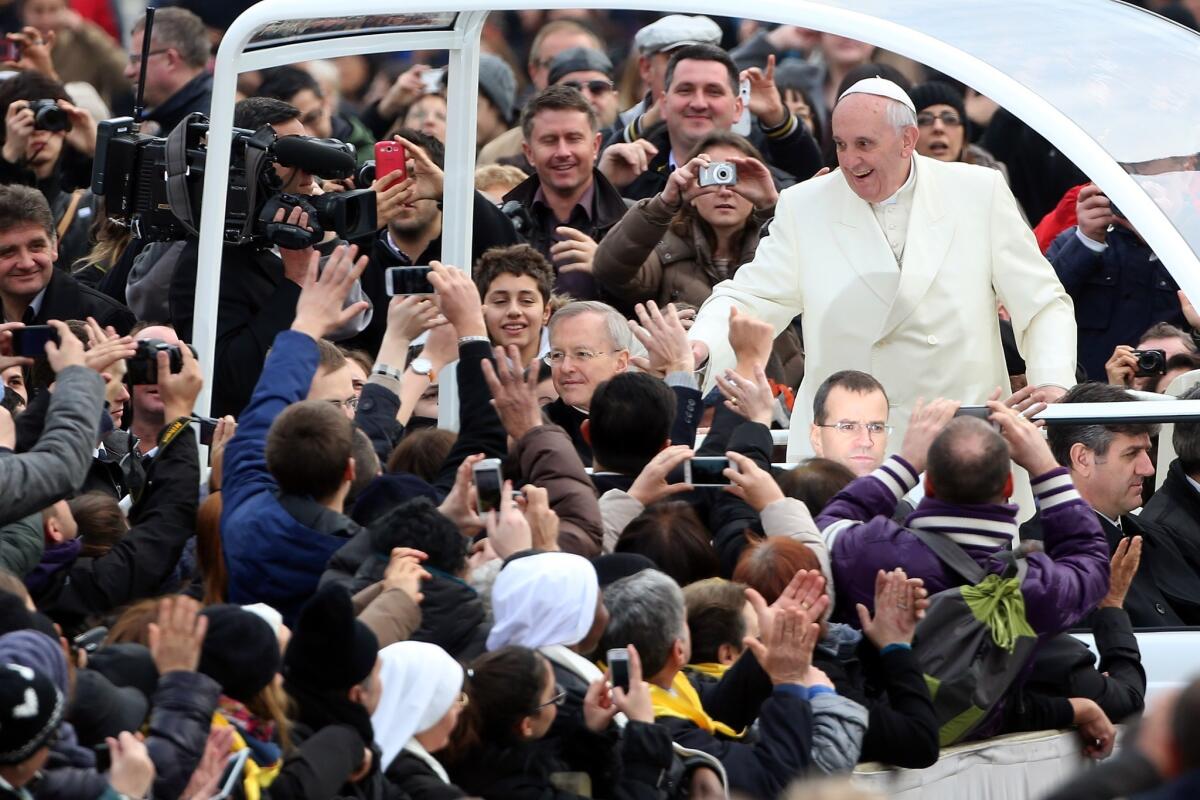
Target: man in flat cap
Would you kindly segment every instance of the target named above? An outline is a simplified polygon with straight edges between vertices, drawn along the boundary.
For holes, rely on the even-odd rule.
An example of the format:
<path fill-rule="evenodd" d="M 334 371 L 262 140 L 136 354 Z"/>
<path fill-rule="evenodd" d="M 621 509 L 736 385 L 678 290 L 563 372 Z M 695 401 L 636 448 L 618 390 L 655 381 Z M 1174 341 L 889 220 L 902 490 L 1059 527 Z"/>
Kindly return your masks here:
<path fill-rule="evenodd" d="M 618 97 L 614 80 L 614 67 L 608 56 L 600 50 L 579 47 L 566 50 L 554 57 L 550 64 L 549 85 L 566 85 L 579 90 L 585 97 L 595 112 L 602 128 L 608 128 L 615 123 L 618 111 Z"/>
<path fill-rule="evenodd" d="M 692 16 L 673 14 L 663 17 L 641 28 L 634 37 L 634 46 L 638 56 L 638 66 L 640 78 L 648 90 L 645 99 L 620 114 L 620 120 L 623 126 L 632 123 L 654 106 L 654 98 L 660 97 L 664 90 L 664 79 L 671 54 L 679 48 L 694 44 L 721 45 L 722 30 L 713 20 L 703 15 Z M 647 128 L 661 120 L 661 109 L 656 109 L 649 119 L 644 120 Z"/>
<path fill-rule="evenodd" d="M 769 234 L 760 243 L 753 261 L 741 267 L 733 279 L 718 283 L 689 333 L 699 363 L 707 362 L 708 385 L 735 361 L 727 339 L 731 309 L 769 321 L 777 334 L 801 314 L 807 369 L 792 413 L 788 461 L 807 455 L 814 390 L 833 372 L 851 368 L 869 373 L 884 385 L 895 407 L 890 418 L 899 429 L 890 440 L 900 443 L 916 398 L 948 397 L 969 404 L 983 403 L 997 386 L 1007 395 L 1009 386 L 997 317 L 998 300 L 1010 311 L 1016 340 L 1038 399 L 1052 403 L 1074 384 L 1076 331 L 1072 302 L 1041 253 L 1001 174 L 995 170 L 923 157 L 914 151 L 919 136 L 912 99 L 892 81 L 872 77 L 852 85 L 838 100 L 831 122 L 840 170 L 782 191 Z"/>

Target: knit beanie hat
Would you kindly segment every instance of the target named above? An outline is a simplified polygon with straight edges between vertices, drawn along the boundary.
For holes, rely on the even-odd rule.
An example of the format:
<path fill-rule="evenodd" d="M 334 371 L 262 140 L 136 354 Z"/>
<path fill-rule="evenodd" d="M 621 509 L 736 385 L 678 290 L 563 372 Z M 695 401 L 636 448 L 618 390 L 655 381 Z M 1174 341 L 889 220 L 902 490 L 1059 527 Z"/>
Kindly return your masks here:
<path fill-rule="evenodd" d="M 0 668 L 0 764 L 9 765 L 21 763 L 49 741 L 61 722 L 64 711 L 63 696 L 49 678 L 30 668 L 17 664 L 6 664 Z"/>
<path fill-rule="evenodd" d="M 198 670 L 221 684 L 223 694 L 243 703 L 247 703 L 273 680 L 279 670 L 281 660 L 278 640 L 270 625 L 258 615 L 233 604 L 220 604 L 206 607 L 201 613 L 210 620 L 203 644 Z"/>
<path fill-rule="evenodd" d="M 516 97 L 516 80 L 513 71 L 506 61 L 494 55 L 485 53 L 479 56 L 479 88 L 493 105 L 495 106 L 506 123 L 512 123 Z"/>
<path fill-rule="evenodd" d="M 67 695 L 69 675 L 65 656 L 58 640 L 38 631 L 24 630 L 7 633 L 0 637 L 0 663 L 14 663 L 32 668 L 51 680 L 60 693 Z"/>
<path fill-rule="evenodd" d="M 935 80 L 919 84 L 908 91 L 918 113 L 934 105 L 948 105 L 955 109 L 961 119 L 966 122 L 965 102 L 962 94 L 953 86 L 944 82 Z"/>
<path fill-rule="evenodd" d="M 283 671 L 286 679 L 317 690 L 347 690 L 365 680 L 373 670 L 379 650 L 377 638 L 369 628 L 355 618 L 351 597 L 345 589 L 335 584 L 329 584 L 317 592 L 302 608 L 291 640 L 285 653 Z"/>

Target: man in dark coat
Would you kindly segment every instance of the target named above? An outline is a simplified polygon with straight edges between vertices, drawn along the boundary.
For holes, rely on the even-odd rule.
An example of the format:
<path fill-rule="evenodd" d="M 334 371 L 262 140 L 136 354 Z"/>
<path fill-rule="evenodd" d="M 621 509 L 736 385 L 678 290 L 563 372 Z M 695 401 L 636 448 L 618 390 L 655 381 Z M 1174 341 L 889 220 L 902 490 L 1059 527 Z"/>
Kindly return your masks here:
<path fill-rule="evenodd" d="M 140 88 L 145 109 L 141 121 L 157 123 L 160 135 L 165 136 L 190 114 L 196 112 L 207 114 L 211 105 L 212 77 L 206 70 L 211 53 L 208 31 L 200 17 L 183 8 L 159 8 L 154 18 L 144 84 Z M 130 59 L 125 71 L 125 78 L 135 82 L 139 81 L 145 24 L 142 19 L 135 22 L 130 41 Z"/>
<path fill-rule="evenodd" d="M 127 334 L 135 322 L 132 311 L 107 296 L 81 284 L 64 271 L 55 269 L 58 242 L 51 209 L 44 195 L 35 189 L 18 185 L 0 186 L 0 294 L 4 321 L 22 321 L 28 324 L 44 324 L 49 320 L 81 320 L 92 316 L 103 326 L 112 326 L 121 334 Z"/>
<path fill-rule="evenodd" d="M 1112 552 L 1123 537 L 1143 537 L 1142 563 L 1129 589 L 1125 606 L 1134 627 L 1184 626 L 1200 624 L 1200 579 L 1196 548 L 1178 540 L 1171 531 L 1131 512 L 1142 505 L 1143 479 L 1155 473 L 1149 454 L 1154 426 L 1142 424 L 1056 424 L 1048 427 L 1049 443 L 1057 461 L 1068 468 L 1078 491 L 1094 511 Z M 1063 397 L 1063 403 L 1106 402 L 1135 402 L 1123 389 L 1105 384 L 1087 383 L 1076 386 Z M 1039 538 L 1039 522 L 1032 520 L 1022 528 L 1022 538 Z"/>
<path fill-rule="evenodd" d="M 1172 441 L 1177 457 L 1170 465 L 1165 481 L 1146 504 L 1139 516 L 1139 520 L 1164 526 L 1175 535 L 1181 548 L 1190 551 L 1200 547 L 1200 423 L 1177 423 L 1174 428 Z M 1195 387 L 1180 399 L 1200 399 L 1200 387 Z"/>

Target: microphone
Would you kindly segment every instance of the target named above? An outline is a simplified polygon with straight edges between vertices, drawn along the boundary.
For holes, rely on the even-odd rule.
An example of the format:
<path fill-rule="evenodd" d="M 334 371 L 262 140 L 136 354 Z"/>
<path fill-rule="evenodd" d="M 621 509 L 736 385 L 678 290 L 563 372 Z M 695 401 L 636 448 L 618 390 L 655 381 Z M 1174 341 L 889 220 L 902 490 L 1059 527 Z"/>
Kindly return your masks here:
<path fill-rule="evenodd" d="M 277 161 L 283 166 L 299 168 L 307 172 L 327 178 L 344 178 L 352 175 L 357 164 L 349 145 L 333 140 L 325 140 L 304 136 L 286 136 L 276 139 L 272 148 Z"/>

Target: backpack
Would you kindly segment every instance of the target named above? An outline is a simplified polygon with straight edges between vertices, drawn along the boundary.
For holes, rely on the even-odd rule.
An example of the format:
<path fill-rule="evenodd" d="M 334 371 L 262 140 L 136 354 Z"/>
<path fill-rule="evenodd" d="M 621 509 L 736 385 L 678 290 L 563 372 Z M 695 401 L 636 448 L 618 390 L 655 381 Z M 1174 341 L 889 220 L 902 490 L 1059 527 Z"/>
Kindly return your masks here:
<path fill-rule="evenodd" d="M 921 667 L 934 705 L 941 748 L 984 734 L 1001 713 L 1004 699 L 1025 670 L 1034 653 L 1037 635 L 1027 620 L 1020 587 L 1027 569 L 1025 560 L 1008 550 L 995 555 L 1008 563 L 1003 575 L 987 573 L 967 552 L 945 535 L 919 530 L 910 530 L 947 568 L 968 582 L 933 595 L 924 618 L 917 625 L 912 649 Z"/>

